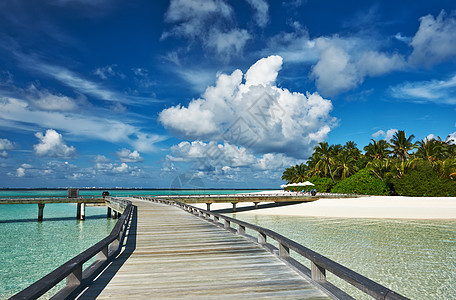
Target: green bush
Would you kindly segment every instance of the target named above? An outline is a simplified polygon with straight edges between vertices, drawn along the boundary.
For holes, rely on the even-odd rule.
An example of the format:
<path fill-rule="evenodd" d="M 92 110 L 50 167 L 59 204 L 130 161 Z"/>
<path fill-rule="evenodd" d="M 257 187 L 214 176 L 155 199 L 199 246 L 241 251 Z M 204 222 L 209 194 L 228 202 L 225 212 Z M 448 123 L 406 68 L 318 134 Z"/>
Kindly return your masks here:
<path fill-rule="evenodd" d="M 336 193 L 346 193 L 350 194 L 353 193 L 357 194 L 378 195 L 389 195 L 389 190 L 386 184 L 380 179 L 375 176 L 370 170 L 365 168 L 361 170 L 355 174 L 339 182 L 332 188 L 331 192 Z"/>
<path fill-rule="evenodd" d="M 406 175 L 400 178 L 392 179 L 393 187 L 398 195 L 413 196 L 432 196 L 437 197 L 452 196 L 456 196 L 456 182 L 448 178 L 441 178 L 436 174 L 429 163 L 422 162 L 416 165 L 415 169 L 411 171 Z"/>
<path fill-rule="evenodd" d="M 315 189 L 319 192 L 330 192 L 332 187 L 334 186 L 332 179 L 324 177 L 313 177 L 308 180 L 309 181 L 315 185 L 313 186 L 304 186 L 290 187 L 286 188 L 287 190 L 302 191 L 309 191 L 313 189 Z"/>

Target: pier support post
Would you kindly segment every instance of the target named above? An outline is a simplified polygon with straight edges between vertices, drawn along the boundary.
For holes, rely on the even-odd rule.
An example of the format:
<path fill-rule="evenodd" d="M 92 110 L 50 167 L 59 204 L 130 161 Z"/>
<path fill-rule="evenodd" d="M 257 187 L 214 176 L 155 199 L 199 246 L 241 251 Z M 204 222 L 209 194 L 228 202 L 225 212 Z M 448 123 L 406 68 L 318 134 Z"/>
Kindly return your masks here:
<path fill-rule="evenodd" d="M 236 212 L 236 203 L 234 202 L 232 202 L 233 210 L 233 212 Z"/>
<path fill-rule="evenodd" d="M 39 203 L 38 206 L 38 222 L 42 222 L 43 220 L 44 206 L 46 205 L 43 203 Z"/>
<path fill-rule="evenodd" d="M 81 203 L 81 207 L 80 220 L 85 220 L 85 203 Z"/>
<path fill-rule="evenodd" d="M 258 209 L 258 206 L 259 202 L 254 202 L 254 205 L 255 209 Z"/>
<path fill-rule="evenodd" d="M 111 208 L 109 207 L 107 207 L 107 218 L 111 218 Z"/>
<path fill-rule="evenodd" d="M 112 219 L 117 219 L 117 213 L 118 212 L 114 211 L 113 210 Z"/>
<path fill-rule="evenodd" d="M 207 207 L 207 211 L 211 211 L 210 210 L 211 203 L 206 203 Z"/>
<path fill-rule="evenodd" d="M 81 203 L 77 203 L 77 210 L 76 219 L 79 220 L 81 216 Z"/>

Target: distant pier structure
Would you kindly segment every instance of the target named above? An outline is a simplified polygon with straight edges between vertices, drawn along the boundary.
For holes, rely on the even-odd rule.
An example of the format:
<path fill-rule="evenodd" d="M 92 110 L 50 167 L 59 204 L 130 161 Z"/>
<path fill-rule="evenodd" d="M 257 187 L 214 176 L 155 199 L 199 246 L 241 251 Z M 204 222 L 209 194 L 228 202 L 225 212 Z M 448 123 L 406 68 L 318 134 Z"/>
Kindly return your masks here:
<path fill-rule="evenodd" d="M 124 211 L 116 205 L 112 205 L 109 200 L 109 192 L 103 192 L 102 195 L 79 195 L 79 189 L 75 188 L 69 188 L 67 192 L 67 196 L 20 196 L 0 197 L 0 204 L 38 204 L 38 222 L 42 222 L 43 220 L 45 204 L 64 203 L 77 203 L 76 216 L 77 220 L 85 220 L 85 209 L 87 204 L 99 204 L 107 206 L 107 217 L 115 219 Z"/>

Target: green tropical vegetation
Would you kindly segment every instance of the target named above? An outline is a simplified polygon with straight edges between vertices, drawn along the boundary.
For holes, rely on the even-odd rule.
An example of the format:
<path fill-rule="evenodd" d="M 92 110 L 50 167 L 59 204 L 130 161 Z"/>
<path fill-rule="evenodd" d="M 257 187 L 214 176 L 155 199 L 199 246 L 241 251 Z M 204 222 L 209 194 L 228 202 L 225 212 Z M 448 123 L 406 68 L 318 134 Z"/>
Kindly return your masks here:
<path fill-rule="evenodd" d="M 316 189 L 320 192 L 349 193 L 376 195 L 440 196 L 456 196 L 456 144 L 449 140 L 445 141 L 438 137 L 414 142 L 415 135 L 407 136 L 404 130 L 398 130 L 390 141 L 373 139 L 361 151 L 353 141 L 349 141 L 344 145 L 330 145 L 326 142 L 321 142 L 315 147 L 312 155 L 306 162 L 286 168 L 282 176 L 282 180 L 292 183 L 303 182 L 307 180 L 315 184 L 316 186 L 292 187 L 293 190 L 307 190 Z"/>

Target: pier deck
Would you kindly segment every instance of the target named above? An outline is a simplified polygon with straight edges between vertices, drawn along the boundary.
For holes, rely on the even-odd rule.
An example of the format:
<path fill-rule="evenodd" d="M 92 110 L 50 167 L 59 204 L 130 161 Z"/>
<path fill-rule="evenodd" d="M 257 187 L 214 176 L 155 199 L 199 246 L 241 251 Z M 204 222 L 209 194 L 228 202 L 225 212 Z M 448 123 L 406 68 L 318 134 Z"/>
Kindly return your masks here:
<path fill-rule="evenodd" d="M 326 295 L 276 257 L 258 245 L 238 235 L 233 234 L 202 219 L 194 216 L 176 207 L 131 198 L 132 203 L 136 206 L 123 252 L 112 263 L 81 295 L 80 299 L 105 299 L 109 298 L 128 299 L 186 299 L 204 298 L 219 299 L 253 298 L 298 299 L 329 299 Z"/>

